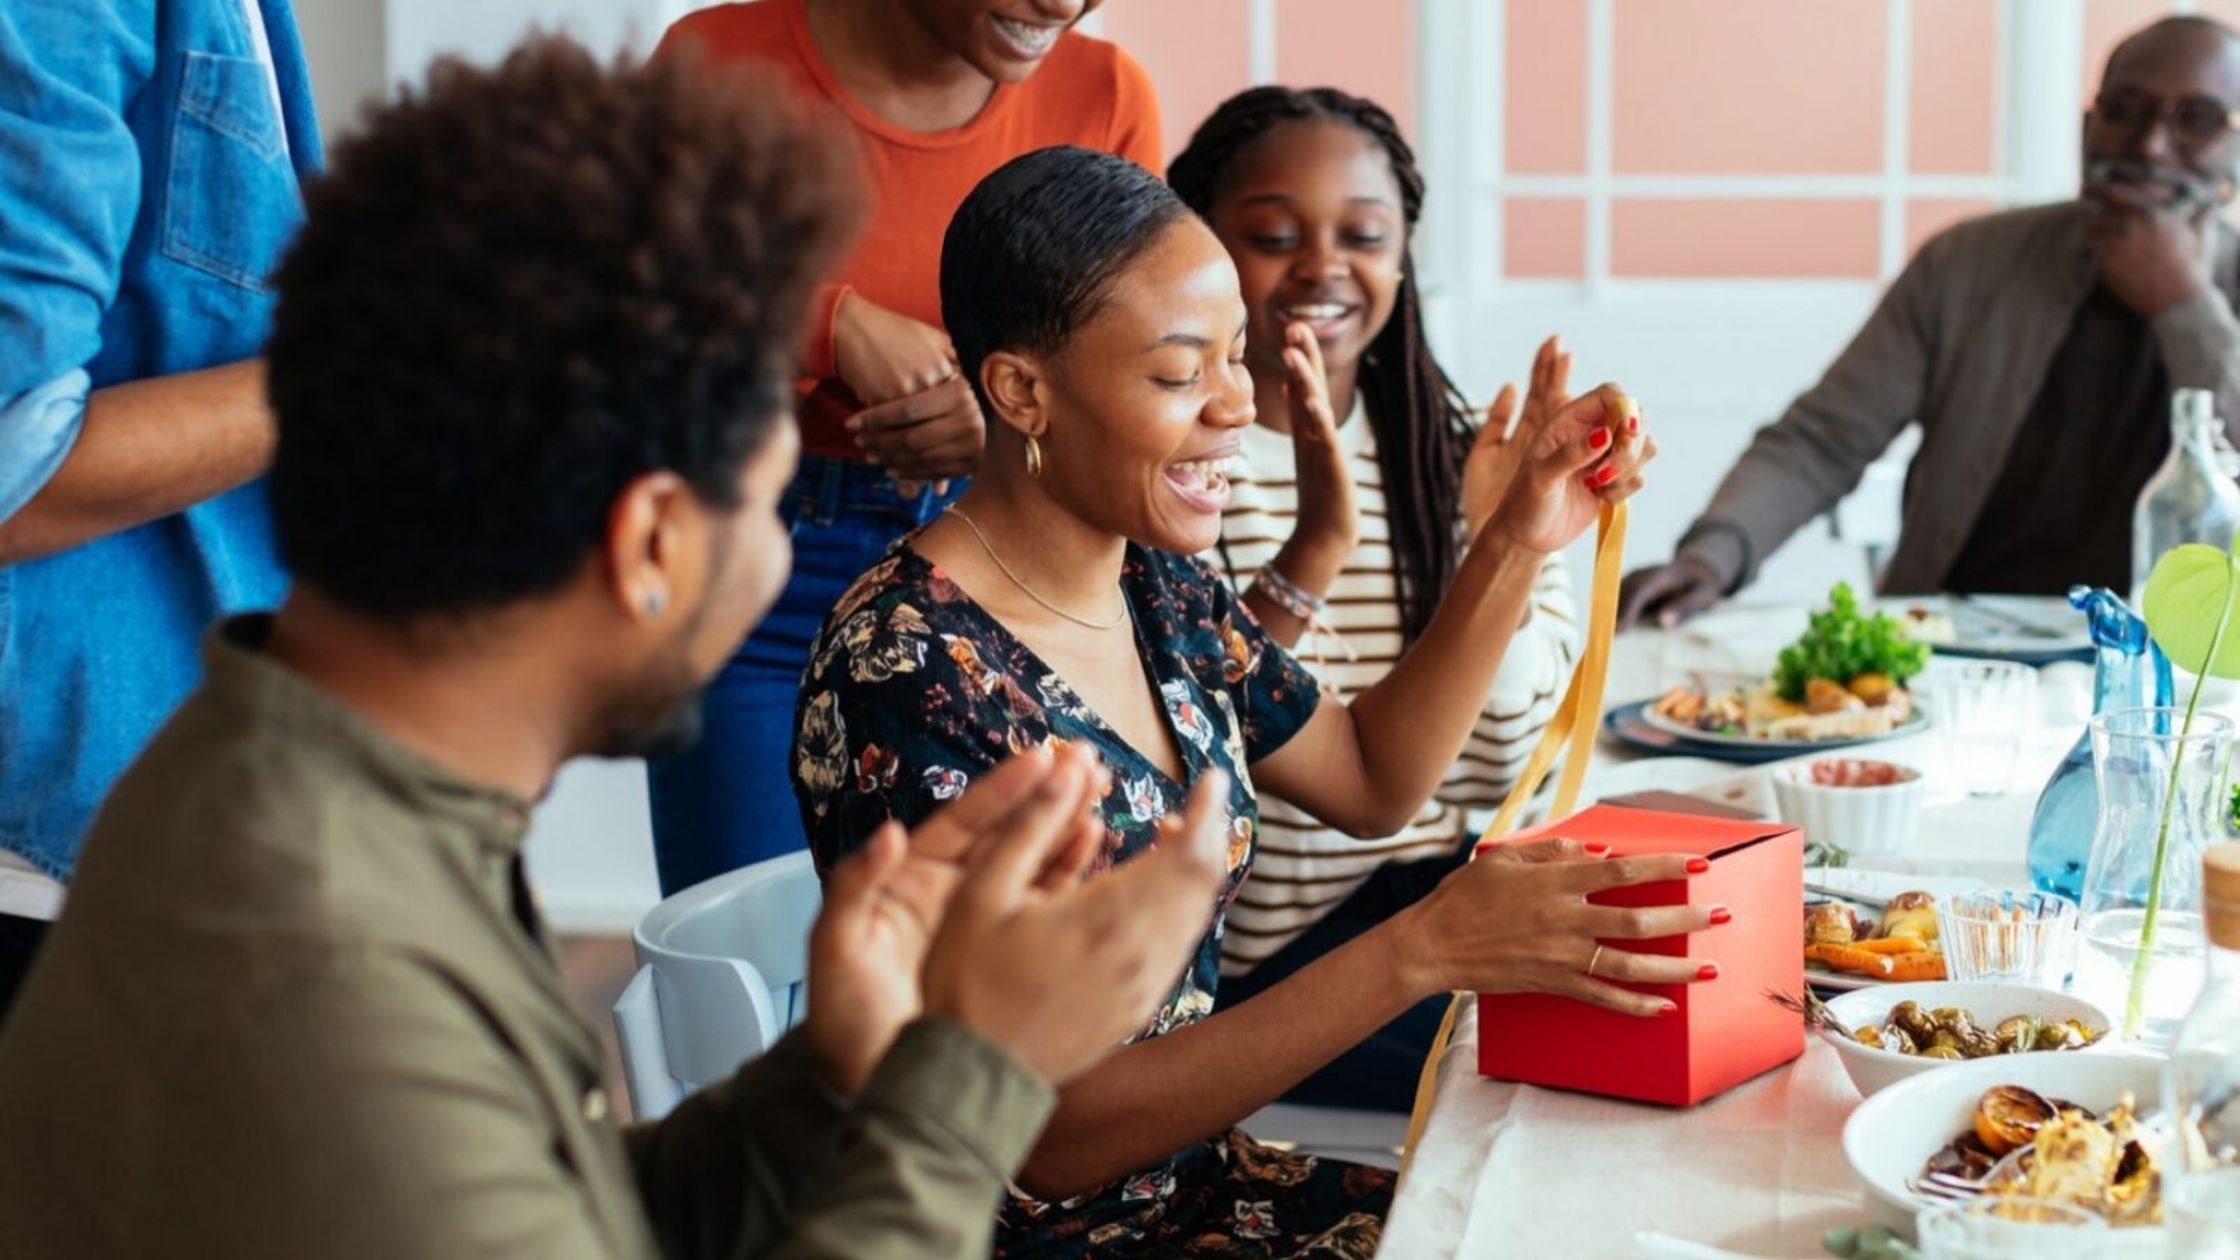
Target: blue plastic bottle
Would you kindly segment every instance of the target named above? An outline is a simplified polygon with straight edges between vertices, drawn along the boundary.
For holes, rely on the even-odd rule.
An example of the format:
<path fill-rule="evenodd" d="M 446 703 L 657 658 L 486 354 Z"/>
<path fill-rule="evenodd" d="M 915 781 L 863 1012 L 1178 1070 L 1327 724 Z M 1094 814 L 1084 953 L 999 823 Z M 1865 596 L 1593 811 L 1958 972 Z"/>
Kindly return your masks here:
<path fill-rule="evenodd" d="M 2099 809 L 2089 727 L 2052 774 L 2036 805 L 2028 837 L 2027 860 L 2033 885 L 2039 890 L 2079 900 Z M 2170 663 L 2150 641 L 2144 620 L 2112 591 L 2078 586 L 2068 592 L 2069 603 L 2086 614 L 2095 652 L 2094 715 L 2118 708 L 2170 704 L 2173 688 Z"/>

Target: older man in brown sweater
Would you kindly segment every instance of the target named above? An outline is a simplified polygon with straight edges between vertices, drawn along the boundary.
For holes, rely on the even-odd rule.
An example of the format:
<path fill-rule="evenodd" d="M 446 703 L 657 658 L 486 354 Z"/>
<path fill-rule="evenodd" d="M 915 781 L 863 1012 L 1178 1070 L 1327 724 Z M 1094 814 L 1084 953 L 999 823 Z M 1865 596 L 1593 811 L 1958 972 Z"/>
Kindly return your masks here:
<path fill-rule="evenodd" d="M 1140 1027 L 1205 929 L 1225 871 L 1225 783 L 1202 780 L 1186 825 L 1147 857 L 1085 885 L 1075 879 L 1104 836 L 1088 809 L 1103 775 L 1081 751 L 1033 753 L 1004 766 L 907 837 L 891 822 L 832 877 L 811 948 L 806 1025 L 657 1124 L 621 1130 L 603 1093 L 598 1038 L 570 1007 L 522 868 L 529 809 L 569 757 L 672 747 L 695 728 L 698 692 L 782 584 L 788 555 L 778 503 L 799 449 L 784 400 L 808 293 L 854 221 L 848 151 L 752 86 L 676 64 L 606 69 L 565 41 L 537 41 L 491 72 L 447 65 L 343 148 L 282 271 L 269 374 L 280 439 L 273 477 L 274 525 L 299 585 L 277 614 L 230 620 L 207 640 L 205 683 L 123 777 L 92 831 L 71 899 L 0 1041 L 0 1252 L 28 1258 L 712 1260 L 987 1256 L 998 1194 L 1038 1135 L 1060 1086 Z"/>
<path fill-rule="evenodd" d="M 2240 161 L 2240 35 L 2208 18 L 2164 18 L 2127 38 L 2112 54 L 2083 126 L 2084 184 L 2079 200 L 1986 216 L 1954 227 L 1924 245 L 1825 377 L 1755 438 L 1668 562 L 1627 576 L 1621 617 L 1673 625 L 1750 583 L 1762 561 L 1806 523 L 1838 502 L 1908 424 L 1919 423 L 1923 438 L 1907 482 L 1900 539 L 1879 584 L 1887 592 L 2058 593 L 2077 582 L 2127 589 L 2131 581 L 2130 518 L 2136 498 L 2169 449 L 2169 394 L 2180 387 L 2214 390 L 2228 429 L 2240 422 L 2240 249 L 2217 213 L 2232 200 Z"/>

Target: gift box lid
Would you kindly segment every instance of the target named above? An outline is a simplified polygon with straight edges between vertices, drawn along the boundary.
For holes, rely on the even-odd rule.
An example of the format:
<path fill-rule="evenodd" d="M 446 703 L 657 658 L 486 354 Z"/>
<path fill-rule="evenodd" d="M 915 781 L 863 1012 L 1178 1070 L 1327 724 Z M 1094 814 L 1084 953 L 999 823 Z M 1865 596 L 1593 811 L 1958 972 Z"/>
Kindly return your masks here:
<path fill-rule="evenodd" d="M 1568 817 L 1523 830 L 1491 843 L 1512 844 L 1561 837 L 1607 844 L 1616 857 L 1677 853 L 1716 859 L 1734 851 L 1795 830 L 1793 825 L 1771 820 L 1718 818 L 1700 815 L 1662 812 L 1600 803 Z"/>

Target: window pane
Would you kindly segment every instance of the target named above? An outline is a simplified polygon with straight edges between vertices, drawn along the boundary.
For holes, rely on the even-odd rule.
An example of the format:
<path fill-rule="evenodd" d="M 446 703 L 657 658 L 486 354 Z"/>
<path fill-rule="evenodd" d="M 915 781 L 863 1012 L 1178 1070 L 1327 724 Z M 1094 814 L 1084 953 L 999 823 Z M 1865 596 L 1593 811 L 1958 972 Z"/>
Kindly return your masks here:
<path fill-rule="evenodd" d="M 1938 0 L 1913 6 L 1909 156 L 1910 169 L 1923 173 L 1989 174 L 1994 170 L 1993 129 L 1999 13 L 1997 0 Z"/>
<path fill-rule="evenodd" d="M 1392 114 L 1411 143 L 1419 143 L 1416 127 L 1416 63 L 1414 4 L 1386 0 L 1366 6 L 1358 0 L 1286 0 L 1276 8 L 1278 82 L 1295 87 L 1332 86 L 1373 100 Z M 1225 7 L 1248 8 L 1237 0 L 1201 0 L 1200 9 Z M 1114 9 L 1137 0 L 1125 0 Z"/>
<path fill-rule="evenodd" d="M 1242 3 L 1206 3 L 1202 0 L 1128 0 L 1100 8 L 1105 18 L 1105 37 L 1120 45 L 1146 67 L 1156 87 L 1168 157 L 1179 151 L 1197 126 L 1221 100 L 1250 84 L 1250 7 Z"/>
<path fill-rule="evenodd" d="M 1585 206 L 1583 200 L 1572 198 L 1510 198 L 1503 203 L 1504 272 L 1512 278 L 1579 278 L 1585 271 Z"/>
<path fill-rule="evenodd" d="M 1613 275 L 1624 277 L 1794 277 L 1873 278 L 1877 271 L 1879 204 L 1871 200 L 1729 200 L 1638 198 L 1615 201 L 1612 207 L 1611 267 Z"/>
<path fill-rule="evenodd" d="M 1543 174 L 1579 174 L 1585 171 L 1586 141 L 1587 25 L 1585 0 L 1534 0 L 1507 5 L 1504 60 L 1506 93 L 1504 137 L 1506 170 L 1513 172 Z"/>
<path fill-rule="evenodd" d="M 1881 129 L 1886 21 L 1883 0 L 1615 0 L 1613 158 L 1617 173 L 1709 174 L 1866 173 L 1881 170 Z"/>

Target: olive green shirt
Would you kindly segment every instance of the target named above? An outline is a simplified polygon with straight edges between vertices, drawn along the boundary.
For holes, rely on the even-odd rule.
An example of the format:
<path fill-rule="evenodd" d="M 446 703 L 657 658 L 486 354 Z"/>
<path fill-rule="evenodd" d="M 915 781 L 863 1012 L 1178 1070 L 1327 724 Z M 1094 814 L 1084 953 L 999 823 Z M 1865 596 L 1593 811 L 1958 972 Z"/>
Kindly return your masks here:
<path fill-rule="evenodd" d="M 985 1257 L 998 1195 L 1050 1113 L 1052 1091 L 997 1049 L 955 1025 L 925 1020 L 906 1030 L 852 1106 L 819 1085 L 798 1033 L 656 1124 L 623 1131 L 612 1121 L 597 1038 L 571 1006 L 521 875 L 527 802 L 461 781 L 406 750 L 259 650 L 269 623 L 244 617 L 210 636 L 206 681 L 117 785 L 90 835 L 67 905 L 0 1039 L 0 1252 L 28 1257 L 223 1256 L 236 1260 L 510 1257 Z"/>

